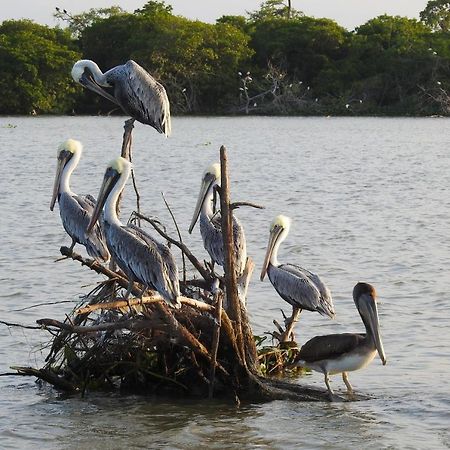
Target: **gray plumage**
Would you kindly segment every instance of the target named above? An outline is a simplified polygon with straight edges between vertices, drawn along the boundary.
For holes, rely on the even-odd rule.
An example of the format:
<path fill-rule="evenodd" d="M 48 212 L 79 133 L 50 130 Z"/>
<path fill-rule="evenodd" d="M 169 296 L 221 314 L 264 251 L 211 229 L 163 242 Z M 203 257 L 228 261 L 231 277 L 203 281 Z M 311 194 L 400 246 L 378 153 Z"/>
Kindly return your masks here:
<path fill-rule="evenodd" d="M 275 289 L 282 298 L 294 307 L 311 311 L 316 311 L 323 315 L 333 318 L 335 315 L 331 294 L 329 290 L 318 276 L 297 265 L 291 264 L 283 264 L 276 266 L 269 263 L 267 271 L 270 280 Z"/>
<path fill-rule="evenodd" d="M 170 104 L 164 87 L 159 83 L 143 68 L 132 59 L 127 62 L 102 73 L 96 63 L 90 60 L 81 60 L 76 63 L 72 70 L 72 75 L 75 81 L 108 99 L 120 106 L 126 114 L 144 124 L 149 125 L 169 137 L 171 130 Z M 104 89 L 112 88 L 113 92 L 112 96 Z"/>
<path fill-rule="evenodd" d="M 200 231 L 204 246 L 213 261 L 217 264 L 223 267 L 225 263 L 225 260 L 223 248 L 223 240 L 221 224 L 221 217 L 220 213 L 210 217 L 206 214 L 202 212 L 200 216 Z M 233 236 L 235 263 L 235 267 L 238 274 L 242 273 L 245 267 L 247 257 L 246 246 L 246 241 L 243 227 L 238 219 L 233 214 L 232 218 Z"/>
<path fill-rule="evenodd" d="M 138 282 L 146 288 L 157 290 L 163 299 L 170 305 L 177 308 L 181 306 L 179 299 L 180 294 L 177 265 L 168 247 L 157 241 L 138 227 L 131 225 L 123 225 L 117 215 L 117 203 L 131 173 L 131 162 L 119 156 L 107 167 L 99 194 L 98 201 L 87 229 L 90 231 L 98 219 L 104 205 L 104 225 L 106 242 L 112 257 L 128 278 L 128 287 L 125 296 L 127 300 L 133 288 L 133 282 Z M 143 289 L 140 296 L 144 293 L 145 289 Z"/>
<path fill-rule="evenodd" d="M 126 226 L 120 226 L 113 224 L 109 224 L 106 220 L 105 225 L 106 241 L 112 256 L 122 270 L 130 280 L 136 281 L 151 289 L 157 290 L 166 301 L 175 306 L 179 306 L 178 296 L 180 296 L 178 277 L 178 269 L 174 258 L 166 246 L 158 242 L 138 227 L 132 225 Z"/>
<path fill-rule="evenodd" d="M 100 223 L 97 223 L 89 236 L 86 235 L 86 230 L 92 215 L 95 205 L 95 199 L 91 196 L 83 197 L 76 195 L 72 195 L 66 192 L 61 192 L 58 197 L 58 201 L 61 220 L 64 228 L 72 239 L 73 243 L 72 248 L 76 242 L 86 247 L 87 253 L 98 261 L 105 262 L 109 261 L 110 255 L 106 245 L 104 235 Z"/>

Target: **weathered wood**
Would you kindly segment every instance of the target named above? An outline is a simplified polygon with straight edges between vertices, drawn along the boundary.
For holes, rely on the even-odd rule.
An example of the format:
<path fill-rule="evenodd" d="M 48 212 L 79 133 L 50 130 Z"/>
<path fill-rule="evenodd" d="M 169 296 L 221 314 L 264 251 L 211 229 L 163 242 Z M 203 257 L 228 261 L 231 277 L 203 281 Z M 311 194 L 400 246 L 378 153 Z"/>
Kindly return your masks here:
<path fill-rule="evenodd" d="M 118 300 L 110 302 L 105 302 L 89 305 L 75 310 L 75 315 L 85 314 L 99 310 L 107 310 L 127 308 L 129 306 L 148 304 L 165 301 L 159 294 L 155 293 L 152 296 L 137 298 L 126 300 Z M 188 297 L 180 296 L 178 298 L 182 304 L 188 305 L 203 311 L 210 312 L 214 312 L 215 308 L 208 304 Z"/>
<path fill-rule="evenodd" d="M 210 363 L 212 363 L 212 358 L 205 346 L 194 336 L 180 323 L 173 316 L 166 305 L 161 303 L 155 303 L 156 310 L 160 313 L 171 327 L 174 334 L 180 339 L 180 343 L 187 346 L 192 349 L 195 353 L 201 356 L 206 359 Z M 218 363 L 216 363 L 216 367 L 224 374 L 227 376 L 229 375 L 227 371 Z"/>
<path fill-rule="evenodd" d="M 280 339 L 280 343 L 283 342 L 293 341 L 294 339 L 294 335 L 293 330 L 302 310 L 299 308 L 293 307 L 293 309 L 292 314 L 290 318 L 286 320 L 286 324 L 285 325 L 286 327 L 283 333 L 281 334 Z"/>
<path fill-rule="evenodd" d="M 230 208 L 230 196 L 227 152 L 225 147 L 221 145 L 220 152 L 221 174 L 220 203 L 221 207 L 221 224 L 223 240 L 224 258 L 224 275 L 226 291 L 227 307 L 227 312 L 230 319 L 233 322 L 240 359 L 245 363 L 245 355 L 242 335 L 241 316 L 241 312 L 237 288 L 237 277 L 234 262 L 233 228 L 232 225 L 232 212 Z"/>
<path fill-rule="evenodd" d="M 167 327 L 167 324 L 157 318 L 153 317 L 145 320 L 136 318 L 109 323 L 105 323 L 89 326 L 81 326 L 73 325 L 69 323 L 47 318 L 37 320 L 36 323 L 44 327 L 51 327 L 56 328 L 77 334 L 84 334 L 102 331 L 109 331 L 123 329 L 127 329 L 131 331 L 138 331 L 144 329 L 150 329 L 155 328 L 162 329 Z"/>
<path fill-rule="evenodd" d="M 222 292 L 216 290 L 215 295 L 215 309 L 213 337 L 211 349 L 211 356 L 212 360 L 210 368 L 209 381 L 209 388 L 208 395 L 211 400 L 213 398 L 215 373 L 216 364 L 218 347 L 219 347 L 220 332 L 222 320 Z"/>
<path fill-rule="evenodd" d="M 51 384 L 59 389 L 69 392 L 75 392 L 79 390 L 78 388 L 64 378 L 57 375 L 50 369 L 38 369 L 30 367 L 11 366 L 11 369 L 18 371 L 18 375 L 27 376 L 33 376 L 38 378 Z"/>

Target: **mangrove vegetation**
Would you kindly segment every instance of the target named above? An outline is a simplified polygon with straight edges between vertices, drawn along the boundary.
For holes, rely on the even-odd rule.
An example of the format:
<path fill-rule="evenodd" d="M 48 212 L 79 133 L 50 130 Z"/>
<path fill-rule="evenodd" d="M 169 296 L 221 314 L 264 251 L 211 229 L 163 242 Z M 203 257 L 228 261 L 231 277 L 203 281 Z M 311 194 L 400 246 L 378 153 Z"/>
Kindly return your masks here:
<path fill-rule="evenodd" d="M 448 115 L 450 111 L 450 1 L 430 0 L 418 20 L 404 17 L 383 15 L 370 20 L 350 32 L 331 19 L 308 17 L 283 0 L 265 0 L 257 11 L 248 12 L 246 16 L 222 16 L 213 24 L 174 15 L 170 5 L 161 1 L 149 1 L 131 14 L 118 7 L 94 9 L 75 15 L 68 11 L 57 8 L 55 14 L 59 24 L 53 28 L 26 20 L 8 20 L 0 24 L 0 114 L 107 114 L 115 112 L 107 102 L 76 86 L 70 76 L 70 69 L 77 59 L 93 59 L 103 71 L 133 58 L 166 87 L 174 114 L 286 114 L 333 115 Z"/>

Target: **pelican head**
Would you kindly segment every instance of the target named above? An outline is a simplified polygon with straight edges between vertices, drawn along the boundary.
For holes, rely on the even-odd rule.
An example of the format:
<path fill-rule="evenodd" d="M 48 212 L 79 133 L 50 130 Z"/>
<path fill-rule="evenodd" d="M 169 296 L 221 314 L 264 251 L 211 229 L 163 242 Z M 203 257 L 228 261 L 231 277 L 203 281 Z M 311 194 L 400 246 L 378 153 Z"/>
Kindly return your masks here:
<path fill-rule="evenodd" d="M 211 191 L 214 186 L 219 184 L 221 175 L 220 164 L 214 162 L 204 173 L 202 179 L 201 187 L 191 223 L 189 229 L 189 233 L 191 233 L 198 219 L 202 207 L 206 200 L 208 195 Z"/>
<path fill-rule="evenodd" d="M 98 197 L 97 202 L 87 229 L 87 234 L 89 234 L 98 219 L 104 205 L 114 188 L 117 186 L 115 192 L 117 193 L 117 197 L 123 188 L 129 176 L 131 169 L 131 163 L 123 157 L 119 157 L 110 162 L 106 170 L 101 188 Z M 115 210 L 115 203 L 114 208 Z"/>
<path fill-rule="evenodd" d="M 95 62 L 90 60 L 79 60 L 74 65 L 71 72 L 72 77 L 74 81 L 91 90 L 111 101 L 118 104 L 115 98 L 102 88 L 105 87 L 112 87 L 107 81 L 104 75 Z"/>
<path fill-rule="evenodd" d="M 82 150 L 82 144 L 78 141 L 73 139 L 69 139 L 59 145 L 57 152 L 57 169 L 54 184 L 53 193 L 50 205 L 50 210 L 53 211 L 56 200 L 60 191 L 61 179 L 65 168 L 71 160 L 72 162 L 70 166 L 73 169 L 77 164 L 81 156 Z"/>
<path fill-rule="evenodd" d="M 278 248 L 282 241 L 285 239 L 289 232 L 291 223 L 291 219 L 289 217 L 282 215 L 278 215 L 271 224 L 270 229 L 270 233 L 268 245 L 260 277 L 261 281 L 263 281 L 266 274 L 269 262 L 272 262 L 275 266 L 276 264 Z"/>
<path fill-rule="evenodd" d="M 385 365 L 387 361 L 382 342 L 379 327 L 379 322 L 377 306 L 377 295 L 374 287 L 367 283 L 358 282 L 353 289 L 353 298 L 356 306 L 366 327 L 366 331 L 372 338 L 383 365 Z"/>

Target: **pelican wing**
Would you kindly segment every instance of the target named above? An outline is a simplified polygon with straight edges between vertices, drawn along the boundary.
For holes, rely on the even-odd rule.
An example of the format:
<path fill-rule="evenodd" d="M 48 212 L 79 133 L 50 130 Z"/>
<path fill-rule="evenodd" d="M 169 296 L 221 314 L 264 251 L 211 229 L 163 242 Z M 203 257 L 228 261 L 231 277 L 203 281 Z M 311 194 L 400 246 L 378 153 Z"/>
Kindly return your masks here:
<path fill-rule="evenodd" d="M 85 202 L 89 204 L 89 205 L 92 209 L 92 210 L 94 209 L 96 204 L 96 200 L 92 195 L 88 194 L 86 195 L 85 195 L 84 199 L 82 198 Z"/>
<path fill-rule="evenodd" d="M 90 235 L 86 235 L 86 230 L 88 225 L 94 208 L 90 202 L 79 196 L 66 193 L 61 193 L 59 199 L 60 214 L 64 228 L 71 238 L 76 242 L 85 246 L 89 255 L 97 260 L 104 261 L 109 261 L 109 254 L 101 227 L 97 222 Z"/>
<path fill-rule="evenodd" d="M 224 263 L 223 240 L 221 225 L 221 215 L 217 214 L 210 218 L 207 217 L 202 214 L 200 221 L 200 225 L 201 233 L 205 248 L 215 263 L 223 267 Z M 238 219 L 233 215 L 233 228 L 234 250 L 236 257 L 236 268 L 239 274 L 244 270 L 247 257 L 246 246 L 246 241 L 243 227 Z"/>
<path fill-rule="evenodd" d="M 155 240 L 142 230 L 134 225 L 120 227 L 114 226 L 108 226 L 108 242 L 120 268 L 128 275 L 132 275 L 137 281 L 147 286 L 155 288 L 161 295 L 164 299 L 173 305 L 178 305 L 177 297 L 180 295 L 179 289 L 178 274 L 176 263 L 168 248 Z"/>
<path fill-rule="evenodd" d="M 141 122 L 152 126 L 159 132 L 169 136 L 171 131 L 170 104 L 164 87 L 153 78 L 150 74 L 134 61 L 130 60 L 125 64 L 112 69 L 105 74 L 108 80 L 114 84 L 114 93 L 116 98 L 127 113 Z"/>
<path fill-rule="evenodd" d="M 283 264 L 277 267 L 270 265 L 268 271 L 269 279 L 281 297 L 290 304 L 295 307 L 312 311 L 316 311 L 323 315 L 334 317 L 334 308 L 332 303 L 331 296 L 324 296 L 322 292 L 324 287 L 329 294 L 328 290 L 320 280 L 319 286 L 315 284 L 315 279 L 320 279 L 319 277 L 304 269 L 299 266 L 291 264 Z"/>
<path fill-rule="evenodd" d="M 296 359 L 305 361 L 306 362 L 315 362 L 326 359 L 336 358 L 355 349 L 364 340 L 365 335 L 361 334 L 347 333 L 341 334 L 334 334 L 314 337 L 308 341 L 302 346 Z"/>

